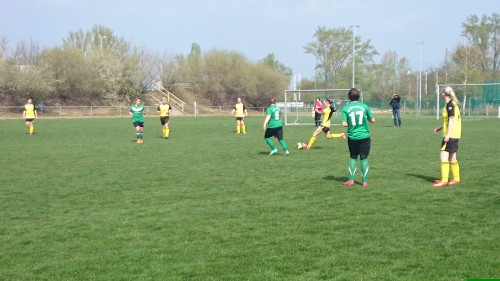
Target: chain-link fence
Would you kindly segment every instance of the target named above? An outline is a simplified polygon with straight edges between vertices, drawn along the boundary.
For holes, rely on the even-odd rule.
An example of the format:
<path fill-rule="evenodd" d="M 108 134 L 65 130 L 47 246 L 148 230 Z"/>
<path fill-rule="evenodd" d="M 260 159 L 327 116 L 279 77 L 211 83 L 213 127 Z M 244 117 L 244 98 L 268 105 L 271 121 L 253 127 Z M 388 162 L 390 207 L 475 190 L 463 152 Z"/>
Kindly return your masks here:
<path fill-rule="evenodd" d="M 500 100 L 487 101 L 487 100 L 479 98 L 470 98 L 469 101 L 465 101 L 465 107 L 462 99 L 460 103 L 462 115 L 467 116 L 500 116 Z M 417 115 L 417 111 L 422 115 L 436 115 L 436 108 L 437 104 L 435 99 L 429 101 L 423 100 L 419 111 L 417 110 L 415 101 L 401 101 L 401 113 Z M 388 102 L 377 101 L 379 102 L 366 102 L 373 111 L 391 111 L 392 109 Z M 442 99 L 439 104 L 439 112 L 442 111 L 442 107 L 444 106 Z"/>

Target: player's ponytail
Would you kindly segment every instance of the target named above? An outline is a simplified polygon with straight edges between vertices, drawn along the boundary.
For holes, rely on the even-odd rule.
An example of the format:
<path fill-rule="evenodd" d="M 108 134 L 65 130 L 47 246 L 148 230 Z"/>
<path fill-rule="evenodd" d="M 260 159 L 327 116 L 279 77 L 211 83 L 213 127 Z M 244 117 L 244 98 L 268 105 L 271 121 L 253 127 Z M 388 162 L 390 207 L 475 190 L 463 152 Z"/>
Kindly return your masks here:
<path fill-rule="evenodd" d="M 446 96 L 450 98 L 452 100 L 458 105 L 459 105 L 459 102 L 454 91 L 453 91 L 452 87 L 448 86 L 444 88 L 442 93 Z"/>

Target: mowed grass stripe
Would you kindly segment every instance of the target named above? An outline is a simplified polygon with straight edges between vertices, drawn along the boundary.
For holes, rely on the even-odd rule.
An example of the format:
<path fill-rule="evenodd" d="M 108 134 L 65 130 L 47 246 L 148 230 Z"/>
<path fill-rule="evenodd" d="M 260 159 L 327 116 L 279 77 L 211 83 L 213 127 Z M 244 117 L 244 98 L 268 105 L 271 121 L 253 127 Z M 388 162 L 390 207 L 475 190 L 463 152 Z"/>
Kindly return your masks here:
<path fill-rule="evenodd" d="M 439 176 L 439 137 L 431 131 L 441 123 L 433 118 L 403 118 L 403 129 L 393 128 L 389 117 L 377 116 L 377 123 L 372 125 L 372 149 L 370 157 L 369 189 L 344 187 L 340 184 L 347 176 L 348 149 L 344 140 L 327 140 L 321 135 L 311 151 L 295 150 L 296 142 L 308 142 L 314 127 L 287 126 L 284 134 L 292 153 L 288 158 L 283 155 L 271 156 L 263 138 L 262 117 L 247 117 L 247 135 L 236 136 L 233 117 L 171 118 L 171 139 L 162 140 L 159 119 L 147 118 L 144 144 L 134 144 L 135 134 L 129 119 L 38 120 L 35 136 L 27 136 L 22 120 L 0 120 L 2 156 L 0 199 L 0 276 L 6 280 L 371 280 L 464 280 L 468 278 L 491 278 L 499 276 L 499 212 L 500 200 L 497 179 L 499 147 L 494 144 L 498 136 L 498 119 L 464 119 L 464 131 L 459 150 L 463 185 L 440 189 L 431 188 L 433 179 Z M 345 131 L 338 126 L 333 126 L 333 132 Z"/>

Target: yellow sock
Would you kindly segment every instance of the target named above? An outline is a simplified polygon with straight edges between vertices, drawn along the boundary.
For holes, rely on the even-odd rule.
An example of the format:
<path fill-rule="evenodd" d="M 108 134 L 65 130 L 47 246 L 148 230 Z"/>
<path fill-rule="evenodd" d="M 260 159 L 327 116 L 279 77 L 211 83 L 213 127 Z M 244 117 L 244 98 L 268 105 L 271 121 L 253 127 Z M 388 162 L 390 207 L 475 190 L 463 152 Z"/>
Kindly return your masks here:
<path fill-rule="evenodd" d="M 169 128 L 166 128 L 165 131 L 165 136 L 168 137 L 169 137 L 169 130 L 170 132 Z"/>
<path fill-rule="evenodd" d="M 236 128 L 237 134 L 240 134 L 240 126 L 237 125 Z"/>
<path fill-rule="evenodd" d="M 244 125 L 241 126 L 242 133 L 246 134 L 246 126 Z"/>
<path fill-rule="evenodd" d="M 448 182 L 449 178 L 450 162 L 446 161 L 442 161 L 441 164 L 441 181 L 444 182 Z"/>
<path fill-rule="evenodd" d="M 34 130 L 34 126 L 32 125 L 30 126 L 29 127 L 29 134 L 33 134 Z"/>
<path fill-rule="evenodd" d="M 162 128 L 163 137 L 166 137 L 167 136 L 166 129 L 167 128 Z"/>
<path fill-rule="evenodd" d="M 309 141 L 308 146 L 310 148 L 312 147 L 316 140 L 316 136 L 312 136 Z"/>
<path fill-rule="evenodd" d="M 460 181 L 460 172 L 459 165 L 458 161 L 454 161 L 456 162 L 450 162 L 450 166 L 453 177 L 455 181 Z"/>
<path fill-rule="evenodd" d="M 341 138 L 342 136 L 342 134 L 331 134 L 331 138 Z"/>

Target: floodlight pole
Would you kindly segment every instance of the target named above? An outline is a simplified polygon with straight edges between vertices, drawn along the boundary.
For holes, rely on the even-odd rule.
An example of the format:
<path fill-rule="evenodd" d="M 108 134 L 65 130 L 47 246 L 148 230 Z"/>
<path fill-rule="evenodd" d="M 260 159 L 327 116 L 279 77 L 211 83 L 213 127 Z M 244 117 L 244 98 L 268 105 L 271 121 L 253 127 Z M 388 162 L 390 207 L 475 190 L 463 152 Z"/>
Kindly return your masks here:
<path fill-rule="evenodd" d="M 351 29 L 352 29 L 353 38 L 352 47 L 352 57 L 353 61 L 352 66 L 352 88 L 356 87 L 355 86 L 355 45 L 356 39 L 355 30 L 361 26 L 357 25 L 352 25 L 348 27 Z"/>
<path fill-rule="evenodd" d="M 467 84 L 468 66 L 468 54 L 469 50 L 468 45 L 466 41 L 467 38 L 466 35 L 461 35 L 461 36 L 464 40 L 463 45 L 464 43 L 465 51 L 465 65 L 464 80 L 464 84 Z M 464 86 L 464 99 L 462 111 L 465 113 L 466 100 L 467 96 L 467 86 Z"/>
<path fill-rule="evenodd" d="M 423 41 L 419 42 L 416 43 L 419 45 L 420 45 L 420 50 L 419 69 L 419 82 L 418 97 L 418 101 L 417 116 L 421 115 L 420 114 L 421 108 L 421 104 L 422 86 L 422 57 Z"/>

